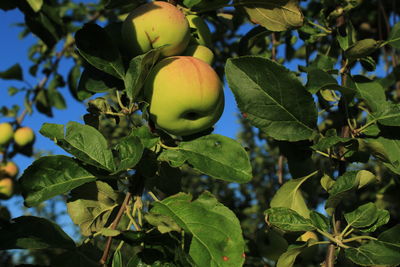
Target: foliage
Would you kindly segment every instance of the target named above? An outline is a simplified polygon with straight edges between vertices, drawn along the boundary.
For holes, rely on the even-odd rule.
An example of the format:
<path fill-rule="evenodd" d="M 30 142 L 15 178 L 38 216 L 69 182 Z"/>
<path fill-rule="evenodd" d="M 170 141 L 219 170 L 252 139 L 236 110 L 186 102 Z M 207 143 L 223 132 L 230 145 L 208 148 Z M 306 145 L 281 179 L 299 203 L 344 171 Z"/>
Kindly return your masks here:
<path fill-rule="evenodd" d="M 35 207 L 39 216 L 44 203 L 60 202 L 67 207 L 69 215 L 80 233 L 80 240 L 72 240 L 58 224 L 54 209 L 48 218 L 28 215 L 12 218 L 6 206 L 0 206 L 0 263 L 11 266 L 9 249 L 23 249 L 30 251 L 15 264 L 28 262 L 48 266 L 270 266 L 334 266 L 400 265 L 400 217 L 398 193 L 400 186 L 400 86 L 399 63 L 400 36 L 399 7 L 395 0 L 377 1 L 332 0 L 316 1 L 279 0 L 263 1 L 245 0 L 225 1 L 196 0 L 168 1 L 179 6 L 185 14 L 198 14 L 211 26 L 215 62 L 213 66 L 232 91 L 241 114 L 239 118 L 242 128 L 237 140 L 211 133 L 213 129 L 187 137 L 177 138 L 155 128 L 148 116 L 142 89 L 148 74 L 161 57 L 159 48 L 130 59 L 122 42 L 121 23 L 129 12 L 146 1 L 109 0 L 86 4 L 71 0 L 2 0 L 0 8 L 5 11 L 16 9 L 26 18 L 21 25 L 21 37 L 33 34 L 38 38 L 27 53 L 31 64 L 26 74 L 18 63 L 0 72 L 0 79 L 15 81 L 8 94 L 25 94 L 25 102 L 18 106 L 2 106 L 0 112 L 16 129 L 22 127 L 25 115 L 38 112 L 52 118 L 54 109 L 68 109 L 61 88 L 67 86 L 71 95 L 88 106 L 83 123 L 70 122 L 65 125 L 49 123 L 42 124 L 40 133 L 65 151 L 65 155 L 47 155 L 37 158 L 16 181 L 26 207 Z M 18 154 L 33 156 L 33 144 L 21 148 L 12 142 L 0 147 L 4 163 Z M 301 241 L 298 237 L 308 231 L 317 232 L 319 239 Z M 66 74 L 60 67 L 66 57 L 75 63 Z M 41 81 L 32 87 L 26 82 L 27 77 L 37 77 Z"/>

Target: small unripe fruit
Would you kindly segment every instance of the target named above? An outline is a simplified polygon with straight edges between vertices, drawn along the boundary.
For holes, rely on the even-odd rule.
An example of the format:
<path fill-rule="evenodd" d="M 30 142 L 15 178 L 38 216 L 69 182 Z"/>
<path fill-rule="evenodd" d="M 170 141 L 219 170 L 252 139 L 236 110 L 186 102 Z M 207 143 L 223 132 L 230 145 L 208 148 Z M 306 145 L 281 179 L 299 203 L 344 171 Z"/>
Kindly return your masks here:
<path fill-rule="evenodd" d="M 155 1 L 140 6 L 132 11 L 125 20 L 122 26 L 122 37 L 125 44 L 125 47 L 132 57 L 141 54 L 142 54 L 154 48 L 158 48 L 167 45 L 169 45 L 162 49 L 160 53 L 164 56 L 168 56 L 177 55 L 183 52 L 186 48 L 190 40 L 190 30 L 188 21 L 182 12 L 175 6 L 166 2 Z"/>
<path fill-rule="evenodd" d="M 214 55 L 212 51 L 207 47 L 202 45 L 190 45 L 185 51 L 184 55 L 187 56 L 191 56 L 200 59 L 204 61 L 210 65 L 212 64 L 214 59 Z"/>
<path fill-rule="evenodd" d="M 187 15 L 186 17 L 189 23 L 189 25 L 191 29 L 191 43 L 198 44 L 212 48 L 212 40 L 211 33 L 207 25 L 204 20 L 200 17 L 196 15 Z"/>
<path fill-rule="evenodd" d="M 349 47 L 345 52 L 345 56 L 348 58 L 353 59 L 357 59 L 365 57 L 369 55 L 375 51 L 381 44 L 381 42 L 373 39 L 367 38 L 369 39 L 365 39 L 358 41 Z"/>
<path fill-rule="evenodd" d="M 16 177 L 19 171 L 19 170 L 16 164 L 10 161 L 9 161 L 4 165 L 0 165 L 0 177 L 5 177 L 5 176 L 14 178 L 15 177 Z"/>
<path fill-rule="evenodd" d="M 8 143 L 12 140 L 14 132 L 13 131 L 13 127 L 8 123 L 1 123 L 0 126 L 0 145 L 3 145 Z"/>
<path fill-rule="evenodd" d="M 12 179 L 8 177 L 0 179 L 0 199 L 8 199 L 12 196 L 13 192 L 13 190 L 14 184 Z"/>
<path fill-rule="evenodd" d="M 201 60 L 192 57 L 184 56 L 177 56 L 164 59 L 156 65 L 149 75 L 144 88 L 145 99 L 150 105 L 149 109 L 150 117 L 155 124 L 160 128 L 173 135 L 184 136 L 195 134 L 205 130 L 209 128 L 218 121 L 223 111 L 224 105 L 224 96 L 221 82 L 217 74 L 208 64 Z"/>
<path fill-rule="evenodd" d="M 18 128 L 15 132 L 14 136 L 14 140 L 17 145 L 21 147 L 25 146 L 33 142 L 35 138 L 35 135 L 33 131 L 30 127 L 21 127 L 23 128 Z"/>

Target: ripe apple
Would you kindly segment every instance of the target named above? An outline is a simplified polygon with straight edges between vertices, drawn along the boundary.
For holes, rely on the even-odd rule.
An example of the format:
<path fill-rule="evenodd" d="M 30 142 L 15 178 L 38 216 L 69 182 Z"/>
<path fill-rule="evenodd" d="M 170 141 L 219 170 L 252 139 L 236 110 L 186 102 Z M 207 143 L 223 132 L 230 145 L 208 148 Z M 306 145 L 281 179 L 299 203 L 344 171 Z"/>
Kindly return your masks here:
<path fill-rule="evenodd" d="M 191 29 L 191 42 L 195 44 L 198 44 L 212 48 L 212 40 L 211 33 L 207 25 L 204 20 L 200 17 L 196 15 L 187 15 L 186 17 L 189 23 L 189 25 Z"/>
<path fill-rule="evenodd" d="M 35 135 L 33 131 L 30 127 L 21 127 L 16 130 L 14 136 L 14 140 L 17 145 L 21 147 L 25 146 L 33 142 L 35 138 Z"/>
<path fill-rule="evenodd" d="M 14 132 L 13 133 L 13 128 L 10 123 L 1 123 L 0 126 L 0 145 L 2 145 L 6 144 L 12 140 Z"/>
<path fill-rule="evenodd" d="M 162 48 L 161 53 L 164 56 L 168 56 L 177 55 L 183 52 L 186 48 L 190 40 L 190 30 L 188 21 L 182 12 L 175 6 L 166 2 L 158 1 L 154 1 L 140 6 L 132 11 L 122 24 L 122 37 L 127 51 L 133 56 L 142 54 L 152 49 L 168 45 L 164 48 Z"/>
<path fill-rule="evenodd" d="M 14 184 L 12 179 L 8 177 L 4 178 L 3 177 L 0 181 L 0 199 L 8 199 L 12 196 L 13 192 L 13 190 Z"/>
<path fill-rule="evenodd" d="M 224 105 L 224 95 L 221 81 L 212 67 L 203 61 L 193 57 L 185 56 L 176 56 L 163 59 L 154 67 L 146 81 L 144 88 L 145 100 L 150 104 L 149 111 L 150 117 L 155 124 L 160 128 L 173 135 L 180 136 L 185 136 L 198 133 L 209 128 L 218 121 L 223 111 Z"/>
<path fill-rule="evenodd" d="M 16 177 L 18 173 L 19 170 L 17 166 L 14 162 L 8 161 L 6 164 L 2 165 L 0 165 L 0 177 L 5 176 L 12 177 Z"/>
<path fill-rule="evenodd" d="M 191 56 L 200 59 L 204 61 L 208 64 L 210 65 L 212 64 L 214 59 L 214 55 L 212 51 L 207 47 L 202 45 L 191 45 L 185 50 L 184 55 L 187 56 Z"/>

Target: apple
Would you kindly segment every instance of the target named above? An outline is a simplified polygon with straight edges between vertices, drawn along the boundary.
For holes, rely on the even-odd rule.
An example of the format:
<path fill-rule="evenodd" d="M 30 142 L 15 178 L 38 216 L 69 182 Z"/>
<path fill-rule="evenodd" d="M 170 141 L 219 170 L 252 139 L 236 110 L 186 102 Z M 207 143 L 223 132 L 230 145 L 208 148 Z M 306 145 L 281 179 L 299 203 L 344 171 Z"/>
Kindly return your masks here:
<path fill-rule="evenodd" d="M 4 178 L 3 177 L 0 181 L 0 199 L 8 199 L 12 196 L 13 192 L 13 188 L 14 184 L 12 179 L 8 177 Z"/>
<path fill-rule="evenodd" d="M 214 55 L 212 51 L 207 47 L 202 45 L 191 45 L 185 50 L 184 55 L 187 56 L 191 56 L 200 59 L 204 61 L 208 64 L 210 65 L 212 64 L 214 59 Z"/>
<path fill-rule="evenodd" d="M 198 44 L 212 48 L 212 40 L 211 33 L 207 25 L 204 20 L 200 17 L 196 15 L 187 15 L 186 17 L 189 23 L 189 25 L 191 29 L 191 43 Z"/>
<path fill-rule="evenodd" d="M 164 57 L 181 54 L 186 48 L 190 40 L 190 31 L 189 24 L 184 14 L 175 6 L 166 2 L 158 1 L 154 1 L 140 6 L 132 11 L 124 21 L 122 27 L 122 36 L 126 50 L 133 56 L 142 54 L 152 49 L 168 45 L 161 49 L 161 53 Z"/>
<path fill-rule="evenodd" d="M 17 145 L 21 147 L 25 146 L 33 142 L 35 138 L 35 135 L 33 131 L 30 127 L 21 127 L 16 130 L 14 134 L 14 140 Z"/>
<path fill-rule="evenodd" d="M 0 126 L 0 145 L 3 145 L 8 143 L 12 140 L 14 133 L 13 128 L 10 123 L 1 123 Z"/>
<path fill-rule="evenodd" d="M 217 74 L 210 65 L 199 59 L 187 56 L 175 56 L 161 60 L 151 71 L 144 85 L 144 92 L 145 100 L 150 104 L 149 111 L 150 117 L 156 126 L 173 135 L 180 136 L 186 136 L 201 132 L 209 128 L 217 122 L 223 112 L 224 106 L 224 96 L 222 84 Z"/>
<path fill-rule="evenodd" d="M 16 177 L 19 171 L 18 167 L 17 166 L 14 162 L 8 161 L 6 164 L 2 165 L 0 165 L 0 177 L 5 176 L 12 177 Z"/>

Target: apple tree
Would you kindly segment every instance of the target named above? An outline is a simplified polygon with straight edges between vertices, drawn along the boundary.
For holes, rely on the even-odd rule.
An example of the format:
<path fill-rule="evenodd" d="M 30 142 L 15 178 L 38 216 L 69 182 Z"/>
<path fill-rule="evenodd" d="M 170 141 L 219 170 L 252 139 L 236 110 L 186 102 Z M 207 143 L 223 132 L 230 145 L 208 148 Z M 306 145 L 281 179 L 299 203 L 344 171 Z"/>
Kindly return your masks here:
<path fill-rule="evenodd" d="M 17 10 L 25 16 L 20 26 L 22 38 L 31 34 L 37 39 L 27 53 L 31 65 L 26 73 L 18 63 L 0 71 L 0 79 L 16 81 L 8 90 L 9 95 L 24 94 L 26 100 L 19 106 L 2 105 L 0 127 L 0 199 L 0 263 L 9 266 L 28 263 L 37 266 L 264 266 L 395 266 L 400 264 L 400 164 L 400 81 L 399 62 L 400 36 L 400 4 L 395 0 L 268 0 L 185 0 L 177 1 L 105 0 L 94 2 L 71 0 L 3 0 L 0 5 L 2 12 Z M 52 118 L 54 109 L 68 109 L 65 100 L 67 93 L 87 107 L 81 122 L 71 121 L 65 124 L 44 122 L 38 133 L 65 151 L 62 155 L 35 155 L 35 134 L 24 122 L 25 117 L 40 113 Z M 213 133 L 213 127 L 226 106 L 236 106 L 241 127 L 236 139 Z M 63 205 L 80 235 L 72 239 L 57 220 L 55 203 Z M 24 205 L 32 213 L 13 218 L 6 199 L 22 196 Z M 34 157 L 33 163 L 17 176 L 18 168 L 11 160 L 18 154 Z M 34 85 L 24 82 L 27 74 L 40 81 Z M 67 72 L 62 67 L 66 60 L 74 61 Z M 235 102 L 225 101 L 224 94 L 234 94 Z"/>

